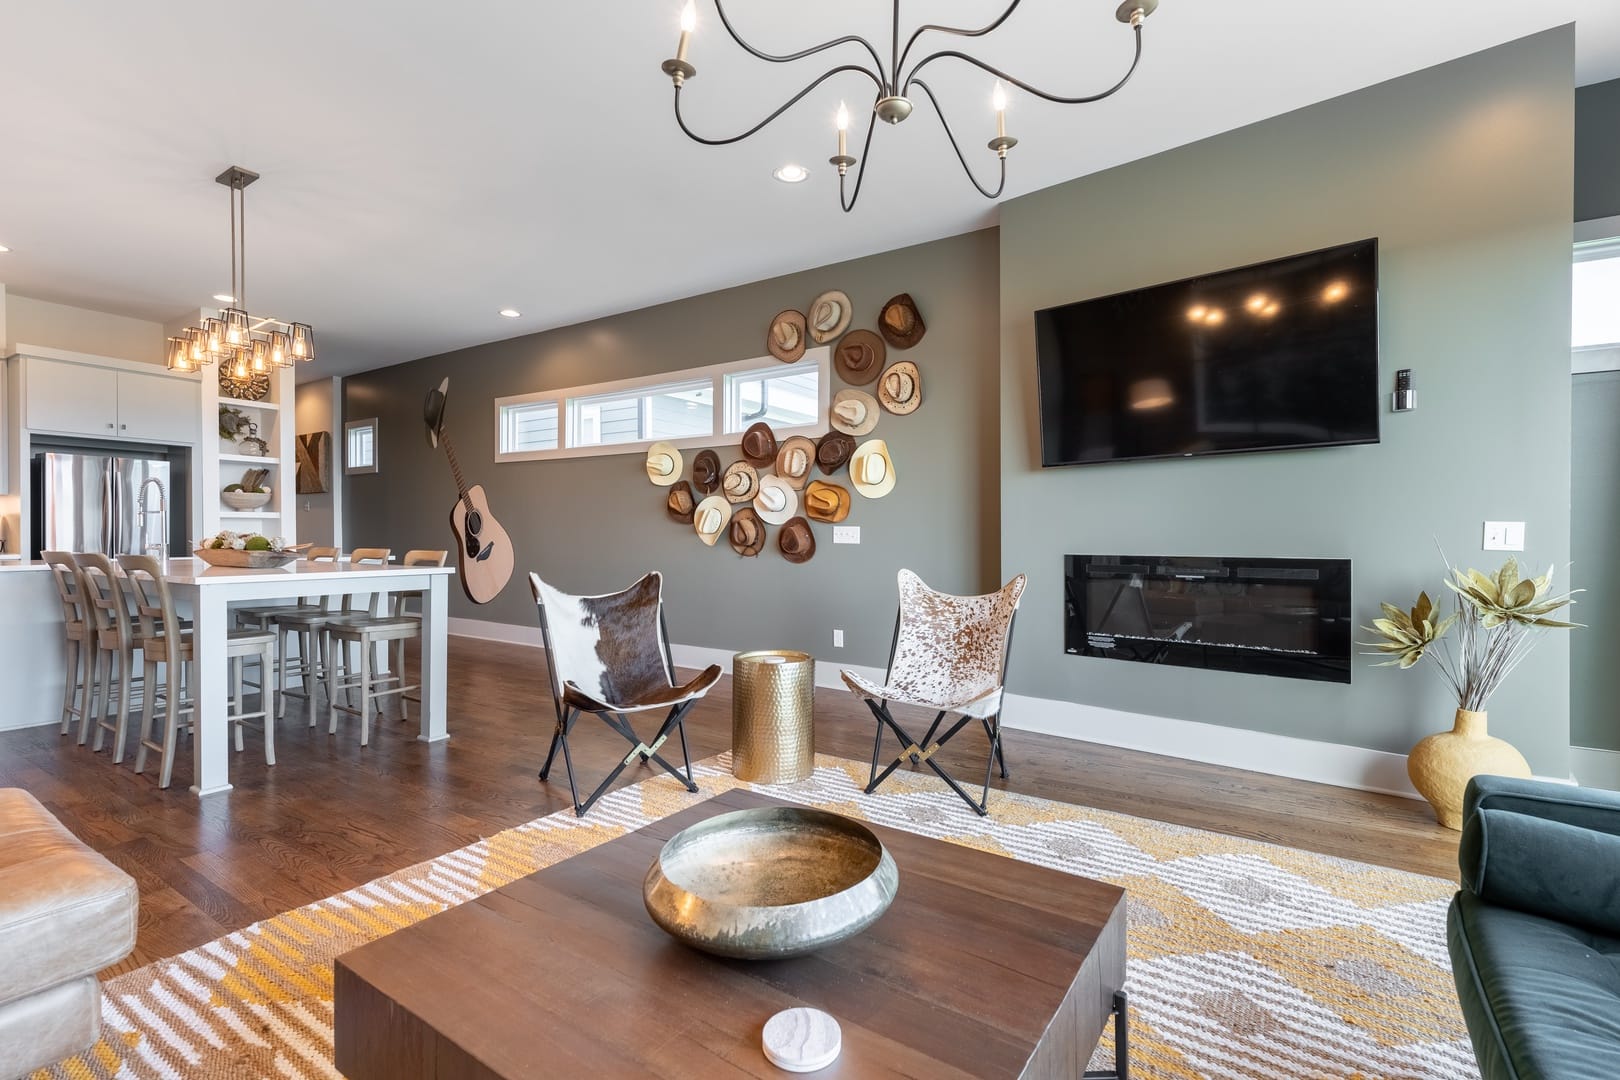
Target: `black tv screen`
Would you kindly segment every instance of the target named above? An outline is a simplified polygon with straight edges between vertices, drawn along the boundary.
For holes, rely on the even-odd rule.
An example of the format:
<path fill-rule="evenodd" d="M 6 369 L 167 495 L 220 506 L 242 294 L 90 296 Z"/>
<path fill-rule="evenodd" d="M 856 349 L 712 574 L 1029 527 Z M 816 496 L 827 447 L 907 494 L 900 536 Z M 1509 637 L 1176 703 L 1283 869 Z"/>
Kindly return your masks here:
<path fill-rule="evenodd" d="M 1379 437 L 1377 241 L 1368 240 L 1036 312 L 1042 465 L 1050 466 L 1378 442 Z"/>

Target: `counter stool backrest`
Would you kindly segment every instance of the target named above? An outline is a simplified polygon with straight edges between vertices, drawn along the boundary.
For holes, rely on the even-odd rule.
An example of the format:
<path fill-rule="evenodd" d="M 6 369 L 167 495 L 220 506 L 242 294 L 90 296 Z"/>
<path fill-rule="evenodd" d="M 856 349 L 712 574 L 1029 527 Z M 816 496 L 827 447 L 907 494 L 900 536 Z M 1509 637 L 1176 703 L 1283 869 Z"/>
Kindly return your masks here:
<path fill-rule="evenodd" d="M 63 608 L 64 621 L 67 625 L 88 624 L 91 619 L 74 555 L 66 552 L 45 551 L 40 554 L 50 568 Z"/>
<path fill-rule="evenodd" d="M 407 551 L 402 558 L 402 566 L 408 567 L 423 566 L 445 566 L 450 553 L 446 550 L 422 549 L 413 549 Z M 393 614 L 397 617 L 408 613 L 409 601 L 421 599 L 423 593 L 419 590 L 392 593 Z"/>
<path fill-rule="evenodd" d="M 327 547 L 313 546 L 305 550 L 304 559 L 309 562 L 338 562 L 341 552 L 337 547 Z M 312 596 L 302 596 L 298 598 L 298 605 L 309 607 L 324 607 L 327 598 L 321 594 Z"/>
<path fill-rule="evenodd" d="M 345 594 L 341 611 L 345 614 L 358 614 L 362 612 L 374 616 L 378 615 L 378 594 L 374 593 Z M 375 565 L 387 565 L 391 555 L 391 548 L 355 548 L 350 552 L 349 561 L 351 567 L 364 564 Z M 362 597 L 366 601 L 363 610 L 358 604 Z"/>
<path fill-rule="evenodd" d="M 140 626 L 142 639 L 161 634 L 171 643 L 179 642 L 181 638 L 179 622 L 166 578 L 157 560 L 145 555 L 119 555 L 118 562 L 125 573 L 125 580 L 134 603 Z"/>
<path fill-rule="evenodd" d="M 93 617 L 92 624 L 97 631 L 116 631 L 120 648 L 126 651 L 131 648 L 137 633 L 117 570 L 107 556 L 97 553 L 83 553 L 75 557 L 80 572 L 84 596 L 89 603 Z"/>

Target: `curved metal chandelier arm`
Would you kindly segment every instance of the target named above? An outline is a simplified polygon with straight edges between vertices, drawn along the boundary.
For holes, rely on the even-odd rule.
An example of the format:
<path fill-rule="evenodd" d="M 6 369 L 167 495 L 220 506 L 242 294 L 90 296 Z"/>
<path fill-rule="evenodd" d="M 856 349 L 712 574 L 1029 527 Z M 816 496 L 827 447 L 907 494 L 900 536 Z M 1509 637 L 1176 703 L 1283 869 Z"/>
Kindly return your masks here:
<path fill-rule="evenodd" d="M 844 72 L 859 72 L 873 80 L 881 94 L 884 85 L 879 77 L 861 65 L 848 64 L 833 68 L 821 75 L 758 123 L 738 135 L 721 138 L 707 138 L 692 131 L 685 121 L 681 109 L 681 85 L 677 84 L 674 90 L 674 110 L 678 125 L 689 138 L 701 144 L 711 146 L 729 145 L 744 140 L 764 128 L 829 79 Z"/>
<path fill-rule="evenodd" d="M 874 110 L 869 120 L 868 130 L 865 137 L 853 192 L 849 199 L 845 203 L 845 174 L 840 173 L 839 183 L 840 187 L 839 193 L 840 205 L 846 214 L 854 209 L 859 196 L 864 175 L 869 159 L 871 145 L 877 117 Z"/>
<path fill-rule="evenodd" d="M 1006 178 L 1006 159 L 1004 154 L 998 154 L 1000 169 L 1000 181 L 993 190 L 986 188 L 977 178 L 969 165 L 937 99 L 930 87 L 922 80 L 913 80 L 914 84 L 928 96 L 934 107 L 949 141 L 966 175 L 980 193 L 988 199 L 997 199 L 1004 189 Z"/>
<path fill-rule="evenodd" d="M 848 43 L 855 43 L 864 47 L 874 61 L 880 94 L 884 88 L 882 77 L 883 65 L 880 55 L 872 44 L 858 35 L 846 35 L 794 53 L 786 54 L 771 54 L 757 48 L 744 39 L 733 26 L 724 10 L 722 0 L 715 0 L 716 9 L 723 27 L 738 45 L 756 58 L 775 63 L 788 63 Z"/>
<path fill-rule="evenodd" d="M 981 37 L 994 31 L 1007 20 L 1019 6 L 1022 0 L 1013 0 L 1008 8 L 992 22 L 978 29 L 972 29 L 946 26 L 941 24 L 926 24 L 918 27 L 907 41 L 904 49 L 900 51 L 896 65 L 896 73 L 903 68 L 912 48 L 925 32 L 935 31 L 968 38 Z"/>
<path fill-rule="evenodd" d="M 906 79 L 901 94 L 907 93 L 922 69 L 935 60 L 945 58 L 959 59 L 1033 95 L 1058 104 L 1082 104 L 1095 102 L 1111 96 L 1125 86 L 1138 66 L 1142 55 L 1142 34 L 1140 25 L 1134 28 L 1135 36 L 1135 51 L 1130 67 L 1116 83 L 1100 93 L 1073 97 L 1066 97 L 1045 91 L 960 51 L 948 50 L 932 53 L 918 62 Z"/>

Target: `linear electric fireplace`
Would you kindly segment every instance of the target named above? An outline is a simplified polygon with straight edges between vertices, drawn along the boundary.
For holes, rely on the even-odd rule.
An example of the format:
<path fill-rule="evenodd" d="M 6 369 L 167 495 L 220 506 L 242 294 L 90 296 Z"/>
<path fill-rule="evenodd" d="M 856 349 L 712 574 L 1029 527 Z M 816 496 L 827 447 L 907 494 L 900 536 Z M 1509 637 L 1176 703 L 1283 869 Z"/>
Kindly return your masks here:
<path fill-rule="evenodd" d="M 1351 569 L 1350 560 L 1093 555 L 1066 555 L 1065 644 L 1068 654 L 1343 683 L 1351 682 Z"/>

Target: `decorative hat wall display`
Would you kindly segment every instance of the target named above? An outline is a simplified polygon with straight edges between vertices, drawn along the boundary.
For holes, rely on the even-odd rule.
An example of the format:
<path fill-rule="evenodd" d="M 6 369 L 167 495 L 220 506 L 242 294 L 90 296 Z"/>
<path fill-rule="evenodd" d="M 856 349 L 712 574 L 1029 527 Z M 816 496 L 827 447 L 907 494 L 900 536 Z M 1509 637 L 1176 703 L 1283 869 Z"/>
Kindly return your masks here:
<path fill-rule="evenodd" d="M 690 481 L 682 480 L 683 455 L 669 442 L 649 446 L 645 469 L 651 482 L 667 489 L 665 511 L 674 522 L 690 525 L 704 545 L 716 546 L 723 535 L 735 555 L 751 559 L 763 553 L 774 525 L 778 550 L 786 562 L 799 565 L 815 557 L 816 539 L 810 523 L 839 524 L 849 517 L 853 502 L 851 490 L 866 499 L 881 499 L 895 490 L 897 473 L 885 438 L 868 438 L 885 412 L 897 417 L 915 414 L 924 400 L 920 365 L 911 358 L 888 363 L 887 349 L 912 349 L 925 337 L 926 323 L 909 293 L 896 294 L 880 309 L 876 329 L 849 329 L 854 307 L 845 291 L 829 290 L 817 296 L 804 313 L 792 308 L 777 313 L 767 328 L 767 348 L 774 358 L 791 365 L 804 357 L 808 345 L 832 343 L 833 372 L 847 385 L 833 392 L 827 416 L 831 429 L 818 439 L 797 435 L 780 440 L 766 421 L 751 424 L 738 442 L 741 459 L 724 466 L 717 450 L 704 448 L 693 456 Z M 811 477 L 816 473 L 832 478 L 847 467 L 849 485 Z"/>

